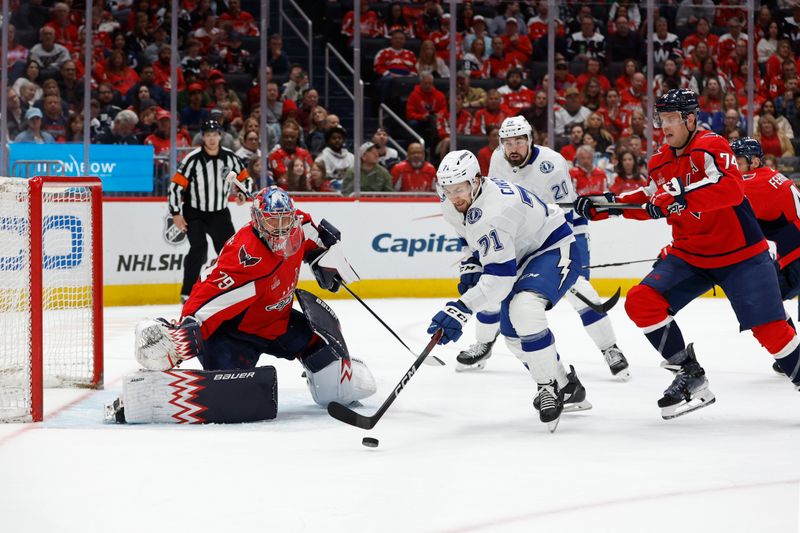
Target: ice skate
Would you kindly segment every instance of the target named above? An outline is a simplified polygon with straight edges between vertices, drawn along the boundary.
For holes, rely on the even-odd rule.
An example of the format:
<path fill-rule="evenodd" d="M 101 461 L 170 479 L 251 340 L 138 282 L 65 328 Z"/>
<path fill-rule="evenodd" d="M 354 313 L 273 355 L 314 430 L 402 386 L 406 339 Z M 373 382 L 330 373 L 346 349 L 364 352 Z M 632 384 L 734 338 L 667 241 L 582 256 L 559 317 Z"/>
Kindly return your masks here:
<path fill-rule="evenodd" d="M 566 375 L 569 381 L 563 390 L 563 413 L 589 410 L 592 409 L 592 404 L 586 400 L 586 391 L 582 384 L 578 378 L 574 367 L 570 364 L 570 373 Z M 538 396 L 533 400 L 534 408 L 538 411 L 540 408 Z"/>
<path fill-rule="evenodd" d="M 662 417 L 666 420 L 672 419 L 715 403 L 715 397 L 709 388 L 709 384 L 703 369 L 696 360 L 692 344 L 688 344 L 686 350 L 688 357 L 681 365 L 661 365 L 677 374 L 671 385 L 666 389 L 662 398 L 658 400 L 658 405 L 662 411 Z"/>
<path fill-rule="evenodd" d="M 476 343 L 472 345 L 467 349 L 459 353 L 457 357 L 457 362 L 456 371 L 459 372 L 480 370 L 484 368 L 487 360 L 491 357 L 491 351 L 496 339 L 486 343 Z"/>
<path fill-rule="evenodd" d="M 105 404 L 104 415 L 104 423 L 125 423 L 124 407 L 119 397 L 111 403 Z"/>
<path fill-rule="evenodd" d="M 781 375 L 785 375 L 785 374 L 780 366 L 777 361 L 775 361 L 772 366 L 772 368 L 777 374 Z"/>
<path fill-rule="evenodd" d="M 613 376 L 618 380 L 626 383 L 631 378 L 628 362 L 621 350 L 620 350 L 616 344 L 602 351 L 604 357 Z"/>
<path fill-rule="evenodd" d="M 538 392 L 535 400 L 538 400 L 540 421 L 546 423 L 550 432 L 553 433 L 557 428 L 563 408 L 563 392 L 558 390 L 558 386 L 555 380 L 551 380 L 550 382 L 542 384 L 538 384 Z"/>

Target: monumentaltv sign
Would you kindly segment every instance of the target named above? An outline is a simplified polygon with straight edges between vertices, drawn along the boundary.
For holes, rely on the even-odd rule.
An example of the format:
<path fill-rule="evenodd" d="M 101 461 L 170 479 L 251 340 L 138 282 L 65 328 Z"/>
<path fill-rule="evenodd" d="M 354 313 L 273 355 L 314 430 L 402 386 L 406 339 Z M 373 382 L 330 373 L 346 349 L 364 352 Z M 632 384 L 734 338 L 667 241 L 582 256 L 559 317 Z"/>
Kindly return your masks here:
<path fill-rule="evenodd" d="M 87 170 L 83 162 L 84 150 L 82 144 L 55 144 L 11 143 L 9 153 L 11 176 L 20 177 L 30 177 L 54 172 L 43 162 L 57 162 L 61 164 L 62 170 L 61 174 L 65 176 L 98 176 L 102 181 L 104 191 L 115 192 L 151 192 L 153 188 L 153 159 L 154 153 L 152 145 L 133 146 L 129 145 L 90 145 L 89 154 L 90 162 Z M 36 162 L 44 163 L 37 166 Z"/>

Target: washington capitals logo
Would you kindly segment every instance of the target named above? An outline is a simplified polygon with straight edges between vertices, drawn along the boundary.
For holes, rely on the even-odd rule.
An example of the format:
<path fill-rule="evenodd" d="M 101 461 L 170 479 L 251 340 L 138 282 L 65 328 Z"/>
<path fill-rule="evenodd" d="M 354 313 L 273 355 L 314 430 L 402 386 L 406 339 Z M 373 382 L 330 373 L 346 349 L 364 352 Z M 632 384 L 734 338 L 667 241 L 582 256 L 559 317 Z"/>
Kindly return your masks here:
<path fill-rule="evenodd" d="M 242 265 L 246 267 L 256 266 L 261 260 L 261 258 L 252 256 L 248 253 L 243 244 L 239 251 L 239 260 Z"/>

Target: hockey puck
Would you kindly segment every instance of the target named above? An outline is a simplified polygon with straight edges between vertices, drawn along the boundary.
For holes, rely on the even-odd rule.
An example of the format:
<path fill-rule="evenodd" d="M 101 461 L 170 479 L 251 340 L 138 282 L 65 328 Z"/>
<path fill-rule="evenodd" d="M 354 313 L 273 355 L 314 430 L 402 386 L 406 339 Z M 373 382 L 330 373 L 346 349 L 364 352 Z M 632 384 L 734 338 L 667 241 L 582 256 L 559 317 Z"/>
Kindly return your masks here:
<path fill-rule="evenodd" d="M 374 448 L 378 447 L 379 443 L 378 439 L 377 438 L 369 437 L 364 437 L 362 440 L 362 445 L 367 447 Z"/>

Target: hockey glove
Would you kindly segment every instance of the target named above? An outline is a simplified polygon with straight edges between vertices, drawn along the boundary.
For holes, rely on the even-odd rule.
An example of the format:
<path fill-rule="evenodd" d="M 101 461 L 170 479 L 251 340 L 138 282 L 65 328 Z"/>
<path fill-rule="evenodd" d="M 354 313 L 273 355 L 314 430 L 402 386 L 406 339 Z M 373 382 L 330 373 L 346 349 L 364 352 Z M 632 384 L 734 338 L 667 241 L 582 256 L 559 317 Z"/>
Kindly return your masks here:
<path fill-rule="evenodd" d="M 448 302 L 443 309 L 434 316 L 427 330 L 429 334 L 435 333 L 437 329 L 443 329 L 443 334 L 438 344 L 446 344 L 452 341 L 455 342 L 461 337 L 463 327 L 467 322 L 472 312 L 462 301 L 458 300 Z"/>
<path fill-rule="evenodd" d="M 319 235 L 319 240 L 325 248 L 329 248 L 341 240 L 341 233 L 338 229 L 325 219 L 322 219 L 317 226 L 317 230 Z"/>
<path fill-rule="evenodd" d="M 577 214 L 590 220 L 600 220 L 608 218 L 611 215 L 617 216 L 622 214 L 622 210 L 615 208 L 603 208 L 603 202 L 597 203 L 594 201 L 599 199 L 598 195 L 587 195 L 585 196 L 579 196 L 574 202 L 573 207 Z M 607 203 L 611 203 L 616 202 L 616 196 L 612 193 L 608 192 L 603 194 Z"/>
<path fill-rule="evenodd" d="M 652 196 L 644 207 L 650 217 L 654 219 L 662 218 L 672 214 L 679 214 L 687 208 L 687 202 L 685 198 L 685 193 L 684 186 L 678 178 L 672 178 L 669 182 L 665 183 L 658 192 Z"/>
<path fill-rule="evenodd" d="M 311 264 L 312 271 L 320 287 L 331 292 L 337 292 L 341 285 L 341 280 L 336 269 L 321 266 L 318 261 Z"/>
<path fill-rule="evenodd" d="M 460 279 L 457 288 L 460 296 L 468 290 L 475 286 L 478 282 L 483 271 L 482 266 L 478 257 L 478 253 L 474 252 L 472 255 L 462 260 L 459 266 Z"/>

